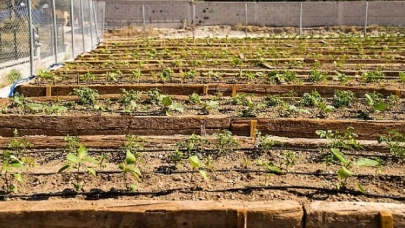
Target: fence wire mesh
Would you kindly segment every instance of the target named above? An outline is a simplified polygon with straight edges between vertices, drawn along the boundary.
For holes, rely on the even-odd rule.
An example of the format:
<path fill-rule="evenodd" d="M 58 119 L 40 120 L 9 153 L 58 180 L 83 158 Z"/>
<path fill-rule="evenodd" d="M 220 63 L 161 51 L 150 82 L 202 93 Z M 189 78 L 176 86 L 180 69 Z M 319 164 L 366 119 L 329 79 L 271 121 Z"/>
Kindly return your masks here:
<path fill-rule="evenodd" d="M 29 28 L 28 9 L 25 4 L 16 4 L 13 2 L 6 2 L 0 3 L 0 76 L 5 75 L 0 78 L 0 87 L 18 79 L 22 78 L 22 74 L 29 73 L 26 69 L 29 69 L 29 65 L 30 47 L 30 39 Z"/>
<path fill-rule="evenodd" d="M 104 21 L 105 3 L 91 0 L 0 0 L 0 88 L 22 78 L 37 74 L 42 70 L 55 63 L 63 62 L 95 47 L 104 37 L 103 27 Z M 33 54 L 33 62 L 30 61 L 31 49 Z M 30 21 L 32 26 L 32 31 L 30 34 Z M 31 19 L 29 12 L 30 5 L 31 7 Z M 33 43 L 32 48 L 30 44 L 32 38 Z"/>

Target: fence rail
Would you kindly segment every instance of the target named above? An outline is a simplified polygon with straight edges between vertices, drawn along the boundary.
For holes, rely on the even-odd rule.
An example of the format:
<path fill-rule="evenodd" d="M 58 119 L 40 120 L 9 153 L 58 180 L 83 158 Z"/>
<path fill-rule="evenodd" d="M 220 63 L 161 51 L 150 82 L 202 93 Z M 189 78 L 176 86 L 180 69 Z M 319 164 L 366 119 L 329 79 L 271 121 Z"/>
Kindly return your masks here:
<path fill-rule="evenodd" d="M 104 25 L 105 3 L 101 1 L 89 0 L 42 0 L 40 1 L 28 0 L 17 1 L 13 0 L 4 0 L 0 2 L 0 88 L 5 85 L 11 83 L 19 78 L 31 76 L 37 74 L 40 69 L 44 69 L 51 65 L 74 57 L 93 48 L 103 39 L 104 33 Z M 19 71 L 19 76 L 14 77 L 10 76 L 10 70 L 14 74 Z"/>

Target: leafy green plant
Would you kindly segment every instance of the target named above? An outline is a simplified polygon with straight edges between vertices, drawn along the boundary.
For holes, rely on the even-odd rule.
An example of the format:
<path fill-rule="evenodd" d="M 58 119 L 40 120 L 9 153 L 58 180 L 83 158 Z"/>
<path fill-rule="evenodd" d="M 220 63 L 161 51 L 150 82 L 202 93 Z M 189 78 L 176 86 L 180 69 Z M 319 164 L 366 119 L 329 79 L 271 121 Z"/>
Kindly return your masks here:
<path fill-rule="evenodd" d="M 314 90 L 309 93 L 304 93 L 302 98 L 301 99 L 300 104 L 307 107 L 311 107 L 318 106 L 319 104 L 324 102 L 324 100 L 319 93 L 315 90 Z"/>
<path fill-rule="evenodd" d="M 5 181 L 3 189 L 4 189 L 5 193 L 9 193 L 18 191 L 18 188 L 16 184 L 11 182 L 14 180 L 18 183 L 23 182 L 23 177 L 20 170 L 35 166 L 35 159 L 25 156 L 27 149 L 33 145 L 24 138 L 20 138 L 16 128 L 13 133 L 14 133 L 14 138 L 10 139 L 7 150 L 3 151 L 2 156 L 0 156 L 0 164 L 1 162 L 0 170 L 0 174 L 4 179 Z"/>
<path fill-rule="evenodd" d="M 16 185 L 12 183 L 12 179 L 13 179 L 18 182 L 23 182 L 23 178 L 20 172 L 18 171 L 24 169 L 24 164 L 21 159 L 20 159 L 10 151 L 8 150 L 7 150 L 3 152 L 2 156 L 0 156 L 0 164 L 1 162 L 0 171 L 0 175 L 3 177 L 4 181 L 4 186 L 3 188 L 5 193 L 7 194 L 12 192 L 16 192 L 18 190 L 17 185 Z"/>
<path fill-rule="evenodd" d="M 124 107 L 124 112 L 129 113 L 136 109 L 137 109 L 138 105 L 137 104 L 140 100 L 140 92 L 138 91 L 130 90 L 128 91 L 124 89 L 121 89 L 120 99 L 117 101 L 121 104 L 120 105 Z"/>
<path fill-rule="evenodd" d="M 295 152 L 287 150 L 282 150 L 281 153 L 282 156 L 280 160 L 280 167 L 283 167 L 283 165 L 288 172 L 288 169 L 293 167 L 298 159 L 298 158 L 295 153 Z"/>
<path fill-rule="evenodd" d="M 335 109 L 334 107 L 323 102 L 322 102 L 318 104 L 318 111 L 319 109 L 318 116 L 320 116 L 321 118 L 325 118 L 327 117 L 329 113 L 333 112 Z"/>
<path fill-rule="evenodd" d="M 233 57 L 232 59 L 231 57 L 229 61 L 231 66 L 234 67 L 240 66 L 243 62 L 239 57 Z"/>
<path fill-rule="evenodd" d="M 260 103 L 254 103 L 250 97 L 247 101 L 246 107 L 242 109 L 238 112 L 238 116 L 243 117 L 256 117 L 265 106 L 265 105 L 259 102 Z"/>
<path fill-rule="evenodd" d="M 174 111 L 182 113 L 184 110 L 184 108 L 181 103 L 176 102 L 172 100 L 172 98 L 168 96 L 164 96 L 161 101 L 159 105 L 160 105 L 162 109 L 162 113 L 166 114 L 164 115 L 169 115 Z"/>
<path fill-rule="evenodd" d="M 353 92 L 348 90 L 338 90 L 336 91 L 335 91 L 333 96 L 332 105 L 336 108 L 340 108 L 347 107 L 351 106 L 352 102 L 355 100 L 355 96 Z"/>
<path fill-rule="evenodd" d="M 270 107 L 275 106 L 277 106 L 285 104 L 285 103 L 281 98 L 280 96 L 276 95 L 268 95 L 265 99 L 265 104 Z"/>
<path fill-rule="evenodd" d="M 97 78 L 96 77 L 93 73 L 89 72 L 85 73 L 87 74 L 81 75 L 80 79 L 81 77 L 81 80 L 86 81 L 93 81 Z"/>
<path fill-rule="evenodd" d="M 300 82 L 299 78 L 297 76 L 295 71 L 286 70 L 282 72 L 278 71 L 273 71 L 269 72 L 266 79 L 274 83 L 281 83 L 285 82 L 290 83 L 295 83 Z"/>
<path fill-rule="evenodd" d="M 140 151 L 144 151 L 145 149 L 143 145 L 146 141 L 146 139 L 142 137 L 129 135 L 127 135 L 125 136 L 124 149 L 123 147 L 124 152 L 128 152 L 127 151 L 131 152 L 136 158 L 138 161 L 140 158 Z"/>
<path fill-rule="evenodd" d="M 197 72 L 194 70 L 188 70 L 190 71 L 186 71 L 184 74 L 184 78 L 187 79 L 193 79 L 197 77 Z"/>
<path fill-rule="evenodd" d="M 341 190 L 345 190 L 347 187 L 347 183 L 349 178 L 354 175 L 354 171 L 350 170 L 354 167 L 352 166 L 367 167 L 378 167 L 379 165 L 378 161 L 372 159 L 364 158 L 361 157 L 354 161 L 349 160 L 342 151 L 336 148 L 332 148 L 331 147 L 330 152 L 340 163 L 340 167 L 337 173 L 338 178 L 339 182 L 337 184 L 337 189 Z M 361 192 L 365 192 L 364 188 L 358 183 L 357 182 L 357 187 Z"/>
<path fill-rule="evenodd" d="M 77 150 L 76 152 L 67 154 L 66 159 L 67 161 L 64 166 L 60 168 L 58 172 L 60 173 L 66 171 L 71 168 L 75 169 L 76 171 L 76 181 L 73 185 L 76 191 L 80 191 L 82 189 L 83 185 L 83 184 L 80 179 L 80 173 L 81 173 L 83 167 L 85 171 L 94 176 L 96 176 L 96 172 L 92 165 L 97 165 L 99 162 L 88 154 L 88 149 L 84 146 L 81 145 Z"/>
<path fill-rule="evenodd" d="M 405 136 L 401 133 L 396 130 L 390 130 L 387 135 L 379 136 L 378 141 L 380 143 L 386 143 L 387 146 L 389 150 L 392 155 L 399 156 L 405 159 Z"/>
<path fill-rule="evenodd" d="M 371 71 L 369 72 L 363 72 L 361 76 L 362 80 L 367 83 L 372 82 L 378 82 L 382 80 L 385 76 L 383 72 L 379 71 Z"/>
<path fill-rule="evenodd" d="M 139 82 L 142 75 L 142 73 L 140 69 L 136 69 L 136 70 L 131 71 L 131 73 L 129 77 L 131 81 L 135 81 Z"/>
<path fill-rule="evenodd" d="M 268 153 L 276 146 L 281 146 L 283 145 L 282 142 L 270 139 L 268 138 L 270 137 L 262 135 L 260 132 L 257 132 L 257 149 L 259 150 L 260 154 L 264 153 Z"/>
<path fill-rule="evenodd" d="M 370 116 L 375 113 L 379 113 L 387 110 L 388 108 L 389 110 L 389 104 L 385 102 L 382 95 L 378 93 L 374 92 L 372 93 L 367 93 L 365 94 L 367 109 L 364 109 L 360 110 L 359 115 L 359 117 L 366 119 L 371 119 L 374 117 Z"/>
<path fill-rule="evenodd" d="M 319 83 L 325 81 L 327 76 L 324 72 L 319 71 L 315 69 L 312 69 L 309 74 L 309 78 L 308 78 L 310 82 L 315 83 Z"/>
<path fill-rule="evenodd" d="M 172 78 L 172 74 L 174 73 L 173 69 L 169 68 L 164 68 L 159 74 L 159 78 L 161 81 L 166 82 L 166 81 L 171 79 Z"/>
<path fill-rule="evenodd" d="M 109 72 L 106 74 L 108 82 L 109 81 L 117 82 L 119 79 L 119 78 L 122 74 L 118 69 L 117 71 Z"/>
<path fill-rule="evenodd" d="M 247 94 L 237 93 L 236 96 L 232 97 L 230 103 L 233 105 L 247 105 L 248 101 L 248 99 L 246 95 Z"/>
<path fill-rule="evenodd" d="M 97 90 L 82 86 L 79 88 L 73 89 L 73 95 L 77 95 L 79 97 L 79 101 L 78 103 L 82 105 L 94 105 L 96 102 L 99 96 L 99 94 Z"/>
<path fill-rule="evenodd" d="M 345 131 L 344 132 L 328 130 L 317 130 L 316 133 L 320 138 L 323 138 L 327 140 L 327 142 L 326 146 L 329 148 L 336 148 L 349 151 L 362 150 L 363 146 L 359 143 L 358 143 L 356 139 L 358 135 L 354 133 L 354 128 L 352 127 L 347 127 Z"/>
<path fill-rule="evenodd" d="M 147 91 L 147 97 L 146 102 L 155 105 L 160 103 L 164 96 L 165 95 L 161 94 L 160 90 L 155 88 Z"/>
<path fill-rule="evenodd" d="M 139 182 L 140 181 L 140 176 L 142 175 L 140 169 L 136 166 L 137 160 L 134 154 L 128 150 L 127 149 L 125 158 L 123 163 L 118 165 L 118 167 L 122 173 L 123 175 L 124 181 L 126 185 L 127 190 L 131 191 L 135 191 L 137 190 L 137 186 L 133 184 L 129 184 L 128 181 L 128 175 L 132 176 L 135 180 Z"/>
<path fill-rule="evenodd" d="M 192 104 L 196 104 L 200 106 L 201 106 L 202 113 L 203 115 L 207 115 L 211 112 L 210 111 L 218 109 L 219 103 L 220 102 L 213 100 L 202 101 L 199 95 L 195 93 L 193 93 L 193 94 L 189 96 L 189 102 Z"/>
<path fill-rule="evenodd" d="M 48 84 L 52 84 L 54 80 L 54 74 L 51 72 L 41 69 L 38 73 L 37 76 L 37 78 L 41 80 L 42 79 L 46 81 L 47 81 Z"/>
<path fill-rule="evenodd" d="M 203 149 L 204 145 L 208 144 L 208 141 L 204 139 L 197 135 L 198 134 L 193 133 L 193 134 L 186 139 L 186 140 L 178 142 L 176 145 L 176 150 L 180 151 L 184 151 L 184 153 L 182 155 L 189 157 L 193 155 L 201 154 L 203 151 Z"/>
<path fill-rule="evenodd" d="M 199 173 L 204 180 L 207 181 L 209 180 L 209 176 L 207 172 L 204 170 L 202 170 L 202 164 L 198 156 L 194 155 L 189 157 L 189 163 L 193 170 L 198 170 Z"/>
<path fill-rule="evenodd" d="M 405 82 L 405 73 L 403 72 L 399 72 L 399 78 L 401 82 Z"/>
<path fill-rule="evenodd" d="M 218 156 L 220 156 L 224 154 L 226 155 L 230 153 L 239 148 L 240 145 L 238 140 L 234 138 L 231 132 L 226 130 L 224 130 L 220 133 L 215 133 L 214 135 L 216 138 L 218 142 L 215 145 L 215 147 L 218 151 Z"/>

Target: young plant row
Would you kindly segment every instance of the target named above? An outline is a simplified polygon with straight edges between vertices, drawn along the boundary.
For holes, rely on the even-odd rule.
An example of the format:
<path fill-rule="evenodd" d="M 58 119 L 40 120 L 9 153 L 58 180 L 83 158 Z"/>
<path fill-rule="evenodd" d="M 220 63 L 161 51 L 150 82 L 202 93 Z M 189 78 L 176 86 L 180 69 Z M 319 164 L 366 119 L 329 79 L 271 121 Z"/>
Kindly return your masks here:
<path fill-rule="evenodd" d="M 301 116 L 309 118 L 328 118 L 333 114 L 333 118 L 387 119 L 401 114 L 404 108 L 401 99 L 395 95 L 384 96 L 378 92 L 366 93 L 362 98 L 356 98 L 353 92 L 349 90 L 336 90 L 332 99 L 325 99 L 315 90 L 304 94 L 300 97 L 296 97 L 294 91 L 281 97 L 277 95 L 270 95 L 263 97 L 258 97 L 241 93 L 233 97 L 224 97 L 222 93 L 218 93 L 214 96 L 202 97 L 195 93 L 189 95 L 187 99 L 183 97 L 176 97 L 163 94 L 157 89 L 151 89 L 145 92 L 122 89 L 119 97 L 99 99 L 99 94 L 97 90 L 86 87 L 81 87 L 74 90 L 72 94 L 77 96 L 78 100 L 64 101 L 59 100 L 48 102 L 41 102 L 29 99 L 17 93 L 11 98 L 11 102 L 0 108 L 0 114 L 63 114 L 71 112 L 104 113 L 131 115 L 166 115 L 179 114 L 185 112 L 189 114 L 207 115 L 219 113 L 231 116 L 240 117 L 294 117 Z"/>
<path fill-rule="evenodd" d="M 71 84 L 84 83 L 94 84 L 95 83 L 103 84 L 108 83 L 114 84 L 119 83 L 188 83 L 198 84 L 213 83 L 228 83 L 271 84 L 341 84 L 339 85 L 356 84 L 360 85 L 367 84 L 405 82 L 405 72 L 398 72 L 398 76 L 392 76 L 388 77 L 380 70 L 371 70 L 365 71 L 358 75 L 350 76 L 339 70 L 330 71 L 320 70 L 316 67 L 310 70 L 307 75 L 298 74 L 296 70 L 291 70 L 287 69 L 283 70 L 245 70 L 241 69 L 237 72 L 228 72 L 220 69 L 214 70 L 208 70 L 195 68 L 185 69 L 174 67 L 160 67 L 154 70 L 143 70 L 139 68 L 122 70 L 118 69 L 110 69 L 105 71 L 105 73 L 94 73 L 89 69 L 86 73 L 72 74 L 68 71 L 48 72 L 40 72 L 37 76 L 36 83 L 39 84 L 43 83 L 52 84 L 67 83 Z"/>
<path fill-rule="evenodd" d="M 164 172 L 169 173 L 178 169 L 179 165 L 202 177 L 206 182 L 210 181 L 210 176 L 216 175 L 216 162 L 220 157 L 233 161 L 232 155 L 238 150 L 240 143 L 228 130 L 214 134 L 215 140 L 211 141 L 194 134 L 176 144 L 174 149 L 167 157 L 167 162 L 174 165 Z M 354 167 L 370 167 L 375 169 L 377 175 L 381 174 L 386 161 L 380 158 L 359 157 L 355 159 L 344 154 L 365 149 L 356 140 L 354 129 L 349 127 L 343 132 L 324 130 L 316 131 L 321 138 L 326 138 L 327 142 L 322 148 L 320 156 L 325 164 L 326 170 L 334 170 L 336 177 L 335 187 L 340 190 L 346 190 L 349 181 L 356 181 Z M 38 168 L 38 164 L 28 151 L 32 145 L 23 137 L 17 137 L 19 132 L 15 131 L 15 137 L 11 138 L 7 149 L 0 154 L 0 177 L 4 182 L 3 190 L 5 194 L 16 193 L 24 180 L 24 176 L 29 175 L 34 167 Z M 107 154 L 91 155 L 87 147 L 81 144 L 78 137 L 65 136 L 64 163 L 59 169 L 58 173 L 68 172 L 75 177 L 72 185 L 76 191 L 82 191 L 87 177 L 83 172 L 96 176 L 112 163 L 111 159 Z M 274 148 L 282 148 L 282 143 L 271 139 L 258 133 L 255 148 L 249 151 L 241 165 L 245 170 L 254 164 L 262 170 L 268 172 L 264 185 L 268 185 L 267 180 L 274 175 L 280 175 L 286 173 L 293 168 L 298 160 L 296 152 L 285 150 L 275 153 Z M 148 142 L 145 138 L 127 135 L 119 156 L 119 160 L 113 162 L 126 185 L 127 191 L 134 191 L 138 190 L 136 182 L 142 182 L 143 174 L 141 167 L 145 146 Z M 381 136 L 378 142 L 386 144 L 392 155 L 405 159 L 405 136 L 396 131 L 392 131 L 387 135 Z M 363 192 L 367 191 L 358 182 L 356 187 Z M 191 175 L 190 184 L 195 176 Z M 262 157 L 255 161 L 250 159 Z"/>

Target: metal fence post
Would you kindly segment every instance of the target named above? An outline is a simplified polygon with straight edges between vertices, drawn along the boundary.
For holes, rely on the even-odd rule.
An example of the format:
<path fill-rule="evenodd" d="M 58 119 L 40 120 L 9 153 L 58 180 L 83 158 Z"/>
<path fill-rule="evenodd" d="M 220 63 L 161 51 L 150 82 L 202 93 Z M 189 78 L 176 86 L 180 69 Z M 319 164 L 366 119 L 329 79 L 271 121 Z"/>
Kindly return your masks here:
<path fill-rule="evenodd" d="M 31 0 L 28 0 L 28 8 L 29 26 L 30 44 L 30 76 L 33 76 L 34 74 L 34 36 L 32 14 L 32 5 Z"/>
<path fill-rule="evenodd" d="M 95 9 L 97 8 L 95 6 L 97 5 L 93 5 L 93 14 L 95 25 L 96 34 L 97 38 L 97 43 L 100 42 L 100 38 L 98 29 L 98 25 L 96 11 Z"/>
<path fill-rule="evenodd" d="M 302 24 L 303 10 L 303 3 L 300 3 L 300 17 L 299 32 L 300 37 L 302 33 Z"/>
<path fill-rule="evenodd" d="M 103 10 L 102 24 L 102 28 L 103 40 L 104 38 L 104 33 L 105 29 L 104 31 L 105 27 L 105 11 L 106 13 L 105 6 L 105 2 L 102 4 L 104 5 Z"/>
<path fill-rule="evenodd" d="M 248 36 L 248 5 L 249 4 L 245 3 L 245 33 L 247 39 Z"/>
<path fill-rule="evenodd" d="M 79 0 L 80 5 L 80 9 L 81 25 L 82 36 L 83 48 L 83 52 L 85 52 L 86 51 L 85 46 L 85 37 L 84 32 L 85 34 L 84 27 L 84 15 L 83 11 L 84 11 L 83 7 L 83 3 L 82 1 L 84 0 Z"/>
<path fill-rule="evenodd" d="M 364 36 L 366 36 L 367 32 L 368 18 L 368 12 L 369 2 L 366 2 L 366 6 L 365 21 L 364 32 Z"/>
<path fill-rule="evenodd" d="M 57 55 L 58 53 L 58 38 L 57 34 L 56 11 L 55 0 L 52 0 L 52 7 L 53 25 L 53 38 L 54 44 L 53 42 L 54 47 L 55 63 L 59 62 L 58 61 Z"/>
<path fill-rule="evenodd" d="M 89 15 L 90 29 L 90 33 L 91 45 L 91 49 L 92 49 L 94 45 L 93 38 L 93 32 L 92 25 L 93 27 L 92 16 L 92 0 L 89 0 Z"/>
<path fill-rule="evenodd" d="M 195 23 L 196 11 L 195 5 L 196 4 L 192 3 L 192 18 L 193 34 L 193 39 L 195 39 L 195 25 L 196 27 Z"/>
<path fill-rule="evenodd" d="M 70 16 L 71 32 L 71 36 L 72 42 L 71 40 L 72 54 L 72 58 L 76 57 L 75 56 L 75 52 L 74 37 L 75 37 L 74 32 L 75 32 L 74 29 L 74 4 L 73 0 L 70 0 L 71 5 L 70 6 Z"/>
<path fill-rule="evenodd" d="M 146 29 L 145 14 L 145 8 L 143 4 L 142 7 L 142 16 L 143 28 L 144 36 L 146 36 Z"/>

